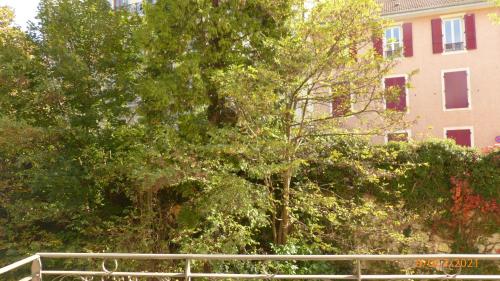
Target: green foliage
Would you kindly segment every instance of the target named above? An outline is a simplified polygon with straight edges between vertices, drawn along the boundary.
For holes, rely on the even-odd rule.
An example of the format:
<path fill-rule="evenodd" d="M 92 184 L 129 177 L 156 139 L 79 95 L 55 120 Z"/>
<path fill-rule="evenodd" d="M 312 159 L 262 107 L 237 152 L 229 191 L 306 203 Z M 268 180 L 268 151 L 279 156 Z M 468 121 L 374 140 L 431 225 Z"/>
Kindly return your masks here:
<path fill-rule="evenodd" d="M 442 204 L 450 197 L 450 178 L 456 176 L 463 176 L 476 153 L 471 150 L 467 151 L 449 142 L 435 141 L 431 141 L 414 148 L 409 146 L 399 151 L 402 147 L 400 146 L 394 149 L 397 151 L 399 160 L 404 163 L 419 163 L 422 165 L 416 165 L 396 181 L 393 188 L 400 191 L 403 197 L 407 198 L 407 203 L 414 208 L 424 210 L 431 206 Z"/>
<path fill-rule="evenodd" d="M 500 17 L 498 13 L 493 13 L 489 15 L 492 21 L 497 24 L 500 24 Z M 490 2 L 493 2 L 491 3 L 497 6 L 500 6 L 500 1 L 498 0 L 490 0 Z"/>
<path fill-rule="evenodd" d="M 403 164 L 408 163 L 406 172 L 400 176 L 392 183 L 391 188 L 400 192 L 402 196 L 411 208 L 423 210 L 438 205 L 446 206 L 450 200 L 451 178 L 471 178 L 471 186 L 476 193 L 483 195 L 488 199 L 498 198 L 498 182 L 499 178 L 498 167 L 498 151 L 487 155 L 481 155 L 476 151 L 459 147 L 448 141 L 433 140 L 425 142 L 418 145 L 396 144 L 390 144 L 388 149 L 393 149 L 397 156 L 397 161 Z"/>
<path fill-rule="evenodd" d="M 26 34 L 2 21 L 0 36 L 2 66 L 0 76 L 5 83 L 0 83 L 0 106 L 3 117 L 1 125 L 3 149 L 0 157 L 7 170 L 5 184 L 2 184 L 2 219 L 7 223 L 1 235 L 0 251 L 7 256 L 19 256 L 45 249 L 61 250 L 92 249 L 96 250 L 105 245 L 94 242 L 107 240 L 108 228 L 120 223 L 132 200 L 126 197 L 124 187 L 134 182 L 120 165 L 137 150 L 128 151 L 139 130 L 129 128 L 124 121 L 133 115 L 126 103 L 135 99 L 133 82 L 136 78 L 138 53 L 135 42 L 131 37 L 139 21 L 138 17 L 112 12 L 107 1 L 90 1 L 62 0 L 41 2 L 38 16 L 39 24 L 31 27 L 30 33 Z"/>
<path fill-rule="evenodd" d="M 286 0 L 272 1 L 259 0 L 245 1 L 234 0 L 226 1 L 193 1 L 161 0 L 146 9 L 146 22 L 138 36 L 145 51 L 145 76 L 141 84 L 140 94 L 143 100 L 141 111 L 148 122 L 163 123 L 172 122 L 172 118 L 198 112 L 200 107 L 205 108 L 208 120 L 213 124 L 232 122 L 234 113 L 227 105 L 225 100 L 212 80 L 212 76 L 218 71 L 224 71 L 234 65 L 251 65 L 259 61 L 273 59 L 273 46 L 266 45 L 266 39 L 279 37 L 288 32 L 284 27 L 284 21 L 290 14 L 293 1 Z"/>
<path fill-rule="evenodd" d="M 486 198 L 498 199 L 499 171 L 499 151 L 486 155 L 443 141 L 375 146 L 357 134 L 373 134 L 386 128 L 375 123 L 368 132 L 343 130 L 343 117 L 306 116 L 307 102 L 326 102 L 357 89 L 356 97 L 375 97 L 364 101 L 371 106 L 390 94 L 380 90 L 380 79 L 394 64 L 368 52 L 353 57 L 351 48 L 371 43 L 371 33 L 379 33 L 384 24 L 373 1 L 324 1 L 309 11 L 302 8 L 303 1 L 230 0 L 226 1 L 162 0 L 147 6 L 144 17 L 112 10 L 106 0 L 41 0 L 38 23 L 27 34 L 12 26 L 12 12 L 2 8 L 0 14 L 8 20 L 0 22 L 0 227 L 0 253 L 2 263 L 38 251 L 77 251 L 318 254 L 333 253 L 406 253 L 430 251 L 424 221 L 449 214 L 451 177 L 469 177 L 473 190 Z M 351 273 L 351 263 L 201 263 L 193 264 L 196 269 L 257 272 L 310 273 Z M 182 264 L 131 264 L 130 268 L 148 269 L 179 268 Z M 397 125 L 400 113 L 380 112 L 380 116 L 391 125 Z M 345 114 L 364 115 L 363 109 Z"/>
<path fill-rule="evenodd" d="M 485 198 L 490 199 L 496 199 L 500 198 L 500 189 L 498 188 L 500 185 L 500 178 L 499 174 L 500 168 L 500 150 L 496 149 L 496 150 L 489 153 L 485 156 L 476 158 L 473 166 L 470 170 L 470 175 L 471 185 L 473 189 L 476 193 L 481 195 Z"/>

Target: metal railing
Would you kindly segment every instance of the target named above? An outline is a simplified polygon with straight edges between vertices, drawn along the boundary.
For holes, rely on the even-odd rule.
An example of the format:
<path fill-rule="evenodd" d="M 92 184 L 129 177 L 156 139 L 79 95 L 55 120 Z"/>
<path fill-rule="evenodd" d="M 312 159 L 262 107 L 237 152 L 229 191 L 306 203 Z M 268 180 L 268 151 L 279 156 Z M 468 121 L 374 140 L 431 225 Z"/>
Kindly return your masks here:
<path fill-rule="evenodd" d="M 68 277 L 77 278 L 76 280 L 85 280 L 108 280 L 123 280 L 136 281 L 145 278 L 152 278 L 159 280 L 184 279 L 188 281 L 194 278 L 225 279 L 269 279 L 348 280 L 429 280 L 441 279 L 468 280 L 500 280 L 500 275 L 483 274 L 477 275 L 461 274 L 462 262 L 457 273 L 453 274 L 448 273 L 436 274 L 394 274 L 390 275 L 384 274 L 362 274 L 362 263 L 382 261 L 388 262 L 401 261 L 421 262 L 426 261 L 446 261 L 453 260 L 460 261 L 464 260 L 473 261 L 490 261 L 499 262 L 500 254 L 434 254 L 412 255 L 233 255 L 211 254 L 140 254 L 118 253 L 39 253 L 0 269 L 0 280 L 4 280 L 1 275 L 23 266 L 31 263 L 31 276 L 21 279 L 21 281 L 41 281 L 43 277 L 57 277 L 49 280 L 63 280 Z M 284 274 L 272 274 L 262 273 L 258 274 L 240 273 L 223 273 L 191 272 L 192 261 L 309 261 L 350 261 L 354 263 L 355 274 L 337 275 L 320 274 L 310 275 Z M 136 272 L 118 271 L 118 260 L 132 260 L 136 261 L 145 260 L 153 261 L 166 260 L 184 261 L 184 270 L 180 272 Z M 102 260 L 102 270 L 93 271 L 79 270 L 50 270 L 41 268 L 44 259 L 97 259 Z M 106 263 L 111 259 L 115 265 L 113 269 L 106 268 Z"/>

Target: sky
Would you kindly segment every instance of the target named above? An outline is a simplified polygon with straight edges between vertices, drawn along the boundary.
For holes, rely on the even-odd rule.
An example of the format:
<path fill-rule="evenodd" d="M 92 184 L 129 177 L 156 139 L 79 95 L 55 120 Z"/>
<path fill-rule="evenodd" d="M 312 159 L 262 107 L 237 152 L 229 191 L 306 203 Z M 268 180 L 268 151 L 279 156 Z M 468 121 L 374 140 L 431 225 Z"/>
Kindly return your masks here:
<path fill-rule="evenodd" d="M 0 0 L 0 6 L 9 6 L 15 10 L 16 17 L 15 22 L 25 30 L 27 26 L 27 23 L 29 20 L 34 21 L 36 16 L 37 8 L 39 0 Z"/>
<path fill-rule="evenodd" d="M 16 17 L 15 22 L 24 29 L 28 28 L 27 27 L 27 21 L 35 21 L 35 17 L 37 12 L 37 7 L 39 3 L 39 0 L 0 0 L 0 6 L 9 6 L 15 10 Z"/>

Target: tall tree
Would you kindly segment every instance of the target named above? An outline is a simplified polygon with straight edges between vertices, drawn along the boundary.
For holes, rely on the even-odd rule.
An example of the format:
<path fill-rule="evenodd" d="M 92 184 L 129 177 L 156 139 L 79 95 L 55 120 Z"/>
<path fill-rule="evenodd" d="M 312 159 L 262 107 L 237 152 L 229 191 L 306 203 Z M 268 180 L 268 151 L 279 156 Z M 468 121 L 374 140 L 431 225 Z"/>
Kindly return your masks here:
<path fill-rule="evenodd" d="M 314 146 L 331 136 L 364 134 L 371 135 L 378 134 L 402 124 L 402 112 L 386 110 L 383 104 L 386 99 L 394 99 L 398 90 L 392 89 L 388 92 L 381 88 L 381 82 L 384 76 L 388 74 L 394 63 L 389 60 L 385 60 L 371 49 L 373 36 L 379 36 L 385 23 L 379 16 L 379 7 L 372 1 L 345 0 L 347 1 L 313 1 L 314 6 L 302 10 L 287 23 L 293 31 L 285 37 L 269 42 L 276 50 L 274 60 L 250 66 L 236 66 L 225 72 L 219 70 L 217 79 L 224 97 L 232 101 L 240 118 L 238 124 L 241 132 L 253 139 L 265 139 L 269 141 L 261 143 L 262 148 L 272 145 L 277 152 L 275 161 L 279 164 L 279 168 L 265 173 L 266 178 L 271 178 L 275 174 L 279 175 L 277 182 L 268 184 L 272 194 L 276 195 L 277 206 L 273 214 L 275 230 L 273 229 L 274 241 L 279 244 L 286 244 L 292 221 L 290 198 L 294 184 L 293 180 L 300 165 L 304 163 Z M 363 124 L 362 120 L 368 121 L 370 125 Z"/>
<path fill-rule="evenodd" d="M 287 34 L 286 20 L 291 14 L 294 1 L 286 0 L 275 1 L 253 0 L 249 1 L 229 0 L 220 1 L 212 0 L 194 1 L 161 0 L 152 5 L 145 6 L 144 27 L 138 34 L 138 41 L 142 43 L 144 63 L 141 69 L 144 77 L 137 88 L 141 98 L 139 109 L 141 119 L 148 129 L 150 139 L 157 140 L 149 146 L 158 153 L 151 161 L 149 176 L 143 188 L 144 193 L 143 210 L 152 210 L 147 216 L 151 226 L 158 231 L 156 237 L 169 237 L 168 241 L 174 241 L 176 231 L 171 231 L 178 220 L 169 220 L 174 224 L 159 230 L 156 220 L 171 216 L 166 209 L 176 209 L 182 203 L 184 211 L 179 216 L 184 218 L 193 217 L 185 221 L 186 225 L 200 217 L 209 216 L 198 202 L 200 189 L 209 193 L 210 186 L 229 186 L 221 179 L 233 171 L 222 171 L 217 163 L 227 162 L 226 156 L 214 157 L 213 150 L 216 141 L 226 127 L 234 126 L 238 118 L 230 100 L 223 96 L 214 78 L 217 71 L 225 71 L 236 65 L 252 65 L 259 61 L 269 61 L 273 59 L 275 49 L 266 43 L 269 38 L 277 39 Z M 189 213 L 186 200 L 204 215 L 198 216 L 195 211 Z M 249 240 L 243 239 L 234 243 L 238 249 Z M 235 186 L 246 183 L 233 175 Z M 250 191 L 252 184 L 245 184 L 246 191 Z M 167 139 L 155 137 L 159 132 Z M 252 220 L 241 212 L 236 217 L 240 215 Z M 175 201 L 168 198 L 180 198 Z"/>
<path fill-rule="evenodd" d="M 402 112 L 383 109 L 384 100 L 396 98 L 398 88 L 387 91 L 381 89 L 381 81 L 394 64 L 375 53 L 372 48 L 372 39 L 381 35 L 385 23 L 379 16 L 379 6 L 373 1 L 348 0 L 340 1 L 182 1 L 164 0 L 146 10 L 146 25 L 142 41 L 145 47 L 145 70 L 148 77 L 141 85 L 142 111 L 148 124 L 163 124 L 175 131 L 179 142 L 171 155 L 184 155 L 180 162 L 188 160 L 192 168 L 183 169 L 184 177 L 196 181 L 205 188 L 206 196 L 191 200 L 204 206 L 199 211 L 222 227 L 220 214 L 205 213 L 219 207 L 228 212 L 226 218 L 234 218 L 234 229 L 244 221 L 263 226 L 261 214 L 265 214 L 274 244 L 286 244 L 294 220 L 292 200 L 293 189 L 301 186 L 297 179 L 299 168 L 313 155 L 313 151 L 332 137 L 343 135 L 375 135 L 402 123 Z M 249 217 L 241 210 L 227 210 L 234 202 L 216 195 L 215 190 L 227 190 L 232 198 L 255 198 L 255 205 L 239 206 L 246 210 L 254 208 L 259 216 Z M 242 235 L 248 231 L 242 228 L 237 231 Z M 339 112 L 331 114 L 334 105 Z M 224 203 L 206 206 L 219 201 Z"/>

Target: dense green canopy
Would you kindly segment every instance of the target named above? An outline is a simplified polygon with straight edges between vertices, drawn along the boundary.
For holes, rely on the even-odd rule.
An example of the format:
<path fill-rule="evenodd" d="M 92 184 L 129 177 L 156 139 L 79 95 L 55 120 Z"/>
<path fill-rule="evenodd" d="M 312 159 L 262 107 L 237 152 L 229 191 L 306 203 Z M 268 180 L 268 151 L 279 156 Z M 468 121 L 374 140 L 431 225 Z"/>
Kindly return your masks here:
<path fill-rule="evenodd" d="M 12 25 L 12 11 L 0 7 L 0 199 L 0 264 L 39 251 L 195 252 L 202 253 L 404 253 L 433 251 L 431 237 L 435 234 L 449 240 L 453 251 L 477 251 L 477 238 L 493 233 L 498 223 L 498 208 L 477 215 L 473 219 L 457 220 L 452 193 L 456 190 L 455 179 L 464 180 L 486 205 L 499 202 L 500 164 L 498 151 L 487 155 L 440 141 L 382 146 L 369 145 L 369 136 L 402 125 L 399 112 L 381 110 L 377 105 L 394 94 L 380 89 L 380 79 L 389 72 L 395 61 L 385 60 L 372 51 L 372 37 L 380 33 L 386 22 L 379 17 L 379 7 L 371 0 L 318 1 L 312 8 L 297 0 L 160 0 L 154 5 L 146 5 L 143 16 L 121 10 L 113 11 L 106 0 L 41 0 L 37 22 L 26 33 Z M 284 264 L 265 267 L 284 272 L 350 272 L 351 266 Z M 325 110 L 333 100 L 354 98 L 355 107 L 333 116 Z M 262 268 L 245 264 L 199 264 L 205 268 L 229 268 L 256 271 Z M 350 116 L 361 121 L 356 130 L 347 130 L 343 122 Z M 436 223 L 449 223 L 450 227 L 435 230 Z M 475 231 L 465 231 L 457 225 L 469 227 Z M 149 264 L 151 270 L 165 265 Z M 308 111 L 312 104 L 318 114 Z"/>

